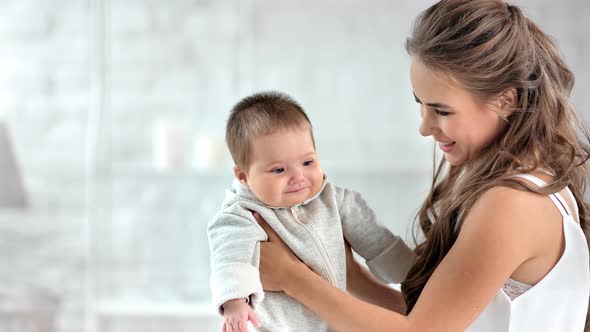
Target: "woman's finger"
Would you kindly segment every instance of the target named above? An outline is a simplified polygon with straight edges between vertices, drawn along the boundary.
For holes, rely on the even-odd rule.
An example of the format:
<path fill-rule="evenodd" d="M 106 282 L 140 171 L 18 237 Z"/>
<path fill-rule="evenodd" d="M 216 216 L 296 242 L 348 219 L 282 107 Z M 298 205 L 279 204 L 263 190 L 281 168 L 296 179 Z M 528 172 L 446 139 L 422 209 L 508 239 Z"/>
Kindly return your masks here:
<path fill-rule="evenodd" d="M 276 232 L 272 228 L 262 217 L 259 213 L 254 211 L 253 214 L 254 217 L 260 226 L 264 229 L 267 234 L 268 238 L 268 241 L 273 241 L 280 240 L 280 238 Z"/>
<path fill-rule="evenodd" d="M 354 278 L 358 273 L 360 266 L 358 262 L 354 259 L 353 252 L 352 252 L 350 244 L 345 240 L 344 239 L 345 246 L 346 262 L 347 282 L 350 286 L 350 282 L 352 282 Z"/>
<path fill-rule="evenodd" d="M 351 247 L 347 240 L 345 239 L 344 241 L 345 247 L 346 261 L 349 262 L 353 262 L 354 260 L 352 253 Z"/>

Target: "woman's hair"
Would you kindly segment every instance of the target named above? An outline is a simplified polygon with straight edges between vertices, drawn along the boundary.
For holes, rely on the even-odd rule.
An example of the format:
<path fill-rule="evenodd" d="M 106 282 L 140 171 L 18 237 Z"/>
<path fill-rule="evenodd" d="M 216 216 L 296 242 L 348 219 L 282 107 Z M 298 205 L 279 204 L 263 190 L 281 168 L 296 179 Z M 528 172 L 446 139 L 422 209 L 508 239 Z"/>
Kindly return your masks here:
<path fill-rule="evenodd" d="M 427 281 L 455 242 L 463 218 L 482 194 L 494 186 L 507 186 L 540 194 L 554 193 L 569 185 L 578 203 L 580 224 L 588 240 L 590 232 L 590 206 L 583 200 L 589 170 L 587 161 L 590 157 L 590 138 L 588 130 L 577 116 L 569 98 L 575 79 L 551 39 L 517 7 L 495 0 L 442 0 L 418 15 L 411 35 L 406 42 L 406 50 L 434 72 L 445 75 L 483 101 L 491 101 L 511 89 L 516 92 L 516 106 L 506 119 L 508 124 L 499 137 L 475 158 L 459 166 L 450 165 L 443 159 L 434 172 L 431 190 L 416 217 L 416 223 L 421 229 L 424 240 L 415 248 L 419 258 L 401 288 L 409 311 L 411 311 Z M 554 181 L 542 189 L 514 179 L 515 174 L 531 172 L 539 167 L 555 173 Z"/>
<path fill-rule="evenodd" d="M 273 91 L 261 92 L 246 97 L 242 99 L 232 108 L 226 127 L 226 131 L 225 140 L 235 164 L 246 169 L 249 162 L 249 156 L 251 149 L 251 142 L 255 137 L 269 135 L 281 130 L 305 127 L 309 129 L 312 136 L 312 141 L 314 141 L 311 123 L 303 108 L 292 98 L 288 95 L 284 93 Z"/>

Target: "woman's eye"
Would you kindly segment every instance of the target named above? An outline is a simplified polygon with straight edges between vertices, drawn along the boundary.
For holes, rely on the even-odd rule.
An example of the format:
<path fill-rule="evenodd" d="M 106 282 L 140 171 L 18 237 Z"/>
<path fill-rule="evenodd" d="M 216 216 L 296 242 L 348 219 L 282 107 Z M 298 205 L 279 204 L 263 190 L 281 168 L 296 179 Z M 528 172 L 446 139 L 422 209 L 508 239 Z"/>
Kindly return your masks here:
<path fill-rule="evenodd" d="M 450 112 L 442 111 L 436 108 L 434 108 L 433 111 L 437 114 L 441 116 L 447 116 L 451 114 Z"/>
<path fill-rule="evenodd" d="M 313 160 L 308 160 L 310 161 L 305 161 L 303 164 L 303 166 L 310 166 L 313 162 Z"/>
<path fill-rule="evenodd" d="M 273 169 L 271 172 L 278 174 L 280 174 L 284 172 L 284 168 L 276 168 L 277 169 Z"/>

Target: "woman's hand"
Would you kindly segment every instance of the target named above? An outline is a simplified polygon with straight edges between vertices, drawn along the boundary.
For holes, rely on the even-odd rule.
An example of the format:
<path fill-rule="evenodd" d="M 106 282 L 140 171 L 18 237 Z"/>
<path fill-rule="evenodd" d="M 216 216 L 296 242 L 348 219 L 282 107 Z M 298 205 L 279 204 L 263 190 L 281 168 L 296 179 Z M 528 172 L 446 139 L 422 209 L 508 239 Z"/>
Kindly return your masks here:
<path fill-rule="evenodd" d="M 393 311 L 406 315 L 406 307 L 405 302 L 401 293 L 376 279 L 371 272 L 361 265 L 353 256 L 350 244 L 344 239 L 346 258 L 347 284 L 347 288 L 349 293 L 362 300 Z"/>
<path fill-rule="evenodd" d="M 253 212 L 254 217 L 261 227 L 264 229 L 268 236 L 268 241 L 260 243 L 260 266 L 259 268 L 261 281 L 265 291 L 285 291 L 285 285 L 289 280 L 290 277 L 300 269 L 306 267 L 295 255 L 278 235 L 265 221 L 257 212 Z"/>
<path fill-rule="evenodd" d="M 348 243 L 345 238 L 344 242 L 345 246 L 346 261 L 347 281 L 349 285 L 351 280 L 361 273 L 361 267 L 357 261 L 355 260 L 353 256 L 351 247 L 349 243 Z"/>

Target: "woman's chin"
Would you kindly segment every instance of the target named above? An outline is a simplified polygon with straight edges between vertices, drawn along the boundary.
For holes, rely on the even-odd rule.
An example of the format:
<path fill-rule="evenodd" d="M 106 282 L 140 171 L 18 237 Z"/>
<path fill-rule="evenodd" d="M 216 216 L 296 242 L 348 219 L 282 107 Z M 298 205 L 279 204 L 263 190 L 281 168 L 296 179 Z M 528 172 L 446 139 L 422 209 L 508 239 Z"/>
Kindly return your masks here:
<path fill-rule="evenodd" d="M 444 156 L 445 159 L 450 165 L 455 166 L 459 166 L 465 163 L 465 159 L 462 157 L 457 157 L 447 153 L 445 153 Z"/>

